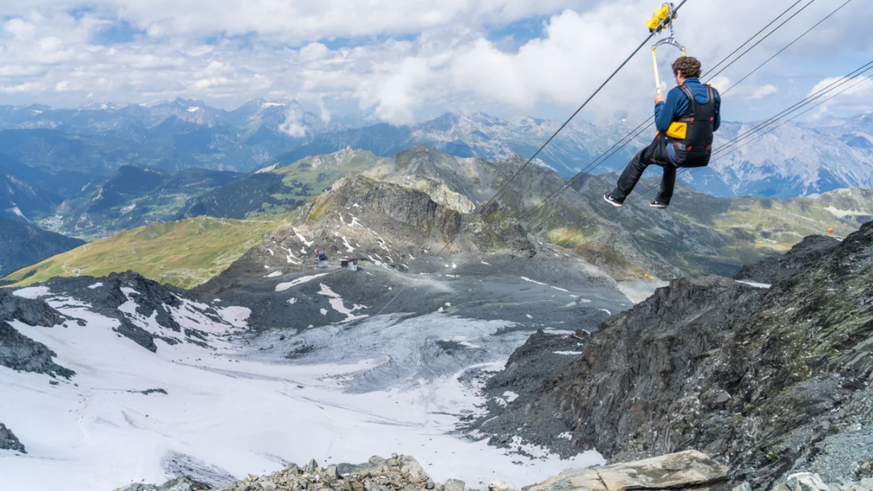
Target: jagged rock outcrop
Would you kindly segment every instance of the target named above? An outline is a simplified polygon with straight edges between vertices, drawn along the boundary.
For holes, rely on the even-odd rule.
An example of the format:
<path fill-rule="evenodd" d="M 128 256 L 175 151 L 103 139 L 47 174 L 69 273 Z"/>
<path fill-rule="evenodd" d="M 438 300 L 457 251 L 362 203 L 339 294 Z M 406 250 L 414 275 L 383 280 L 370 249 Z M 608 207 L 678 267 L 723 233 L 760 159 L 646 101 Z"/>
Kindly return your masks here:
<path fill-rule="evenodd" d="M 355 466 L 345 464 L 322 467 L 314 460 L 302 468 L 292 463 L 282 470 L 266 476 L 250 476 L 243 480 L 217 488 L 213 491 L 301 491 L 305 490 L 368 491 L 465 491 L 465 482 L 451 479 L 442 484 L 435 483 L 413 457 L 394 454 L 389 460 L 374 455 L 366 464 Z M 559 491 L 582 488 L 594 491 L 663 490 L 663 489 L 713 491 L 727 490 L 726 478 L 728 469 L 700 452 L 688 451 L 637 462 L 567 472 L 534 486 L 527 487 L 524 491 Z M 133 484 L 115 491 L 199 491 L 210 487 L 181 476 L 161 486 Z M 519 491 L 514 485 L 493 480 L 488 486 L 488 491 Z"/>
<path fill-rule="evenodd" d="M 184 291 L 171 286 L 162 285 L 133 272 L 111 273 L 105 278 L 96 279 L 91 277 L 63 278 L 55 278 L 46 283 L 52 292 L 76 298 L 91 305 L 95 312 L 118 320 L 120 324 L 115 331 L 147 349 L 154 352 L 158 349 L 155 343 L 156 335 L 135 324 L 117 308 L 130 300 L 122 289 L 130 289 L 136 291 L 129 296 L 136 304 L 136 313 L 145 318 L 149 318 L 154 314 L 157 324 L 176 332 L 182 332 L 182 328 L 164 306 L 180 307 L 182 302 L 177 295 L 184 295 Z M 88 288 L 98 282 L 103 285 L 99 288 Z"/>
<path fill-rule="evenodd" d="M 376 213 L 400 223 L 414 228 L 429 236 L 432 232 L 437 231 L 444 236 L 451 237 L 458 233 L 462 220 L 462 215 L 458 212 L 442 206 L 434 201 L 425 193 L 389 183 L 384 183 L 362 176 L 350 176 L 336 183 L 331 191 L 315 200 L 309 209 L 310 219 L 318 219 L 330 209 L 352 207 L 356 204 L 368 213 Z"/>
<path fill-rule="evenodd" d="M 113 273 L 102 279 L 84 276 L 72 278 L 55 278 L 45 283 L 52 295 L 71 297 L 88 304 L 91 311 L 118 320 L 119 325 L 113 330 L 152 352 L 157 351 L 156 339 L 160 339 L 171 345 L 184 342 L 205 346 L 210 337 L 205 331 L 192 327 L 182 328 L 173 313 L 186 316 L 199 315 L 217 323 L 226 323 L 213 308 L 205 305 L 198 307 L 184 302 L 191 296 L 186 291 L 169 285 L 163 285 L 133 272 Z M 132 312 L 119 308 L 131 301 L 136 305 Z M 153 326 L 146 330 L 147 324 Z"/>
<path fill-rule="evenodd" d="M 819 259 L 840 243 L 836 238 L 814 235 L 805 238 L 784 255 L 780 255 L 765 259 L 757 263 L 742 267 L 734 276 L 735 279 L 771 284 L 782 282 Z"/>
<path fill-rule="evenodd" d="M 2 423 L 0 423 L 0 450 L 10 450 L 23 453 L 27 453 L 24 445 L 18 439 L 15 434 Z"/>
<path fill-rule="evenodd" d="M 535 255 L 536 247 L 525 231 L 512 216 L 496 203 L 487 203 L 474 217 L 438 203 L 425 192 L 395 183 L 381 181 L 362 175 L 353 175 L 339 180 L 331 189 L 298 209 L 290 227 L 279 231 L 259 246 L 251 249 L 221 274 L 198 288 L 199 293 L 216 294 L 263 277 L 266 270 L 286 274 L 312 270 L 315 262 L 313 252 L 316 247 L 325 249 L 329 258 L 336 259 L 347 255 L 402 272 L 408 272 L 410 262 L 416 258 L 434 254 L 452 240 L 451 252 L 502 252 L 528 257 Z"/>
<path fill-rule="evenodd" d="M 32 300 L 15 296 L 9 291 L 0 289 L 0 365 L 15 370 L 47 374 L 69 378 L 76 373 L 55 363 L 52 358 L 57 356 L 54 352 L 43 344 L 35 341 L 20 333 L 8 323 L 16 320 L 31 326 L 42 326 L 47 328 L 61 324 L 65 321 L 64 317 L 44 302 L 40 300 Z"/>
<path fill-rule="evenodd" d="M 766 289 L 719 277 L 688 278 L 675 281 L 629 311 L 609 319 L 588 340 L 576 362 L 545 377 L 540 391 L 510 403 L 505 414 L 478 428 L 498 439 L 510 429 L 494 422 L 507 418 L 526 440 L 550 446 L 561 432 L 573 449 L 555 448 L 566 453 L 595 448 L 613 461 L 623 461 L 687 449 L 701 450 L 731 465 L 733 480 L 748 480 L 754 489 L 766 489 L 797 469 L 819 472 L 825 480 L 873 478 L 873 390 L 868 386 L 873 372 L 873 224 L 867 224 L 831 250 L 808 251 L 820 239 L 809 240 L 780 264 L 765 263 L 760 271 L 747 269 L 747 277 L 775 281 L 793 269 L 796 274 Z"/>

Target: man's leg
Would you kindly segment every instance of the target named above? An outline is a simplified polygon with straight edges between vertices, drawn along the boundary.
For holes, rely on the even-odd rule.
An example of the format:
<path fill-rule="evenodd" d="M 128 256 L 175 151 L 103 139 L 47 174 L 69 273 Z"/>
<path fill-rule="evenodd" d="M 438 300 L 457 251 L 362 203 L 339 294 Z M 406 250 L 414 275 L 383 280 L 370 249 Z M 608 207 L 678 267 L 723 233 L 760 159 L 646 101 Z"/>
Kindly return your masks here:
<path fill-rule="evenodd" d="M 610 195 L 619 202 L 623 202 L 632 191 L 642 176 L 643 173 L 651 162 L 650 157 L 653 151 L 653 147 L 659 143 L 657 139 L 649 146 L 645 148 L 633 157 L 620 177 L 615 189 Z"/>
<path fill-rule="evenodd" d="M 655 201 L 668 205 L 669 205 L 674 192 L 674 188 L 677 172 L 677 168 L 668 162 L 663 165 L 664 171 L 660 187 L 660 191 Z"/>
<path fill-rule="evenodd" d="M 656 163 L 664 168 L 663 175 L 658 195 L 653 203 L 653 206 L 657 204 L 669 205 L 674 191 L 675 182 L 677 174 L 677 168 L 672 164 L 668 153 L 666 141 L 656 140 L 649 148 L 652 154 L 646 155 L 652 163 Z"/>

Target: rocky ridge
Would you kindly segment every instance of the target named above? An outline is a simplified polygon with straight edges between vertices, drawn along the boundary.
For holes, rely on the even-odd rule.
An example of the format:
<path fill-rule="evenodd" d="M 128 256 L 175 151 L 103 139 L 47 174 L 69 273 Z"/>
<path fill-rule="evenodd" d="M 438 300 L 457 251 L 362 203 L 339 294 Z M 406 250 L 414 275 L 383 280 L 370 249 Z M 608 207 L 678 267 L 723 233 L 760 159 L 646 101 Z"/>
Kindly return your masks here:
<path fill-rule="evenodd" d="M 498 443 L 509 433 L 569 455 L 594 447 L 612 461 L 626 461 L 695 447 L 730 465 L 733 481 L 748 480 L 755 489 L 768 489 L 796 471 L 814 471 L 830 482 L 873 478 L 873 392 L 868 385 L 873 369 L 870 352 L 873 317 L 873 223 L 840 242 L 824 238 L 809 239 L 782 259 L 746 269 L 740 276 L 768 284 L 746 283 L 722 277 L 683 278 L 675 281 L 629 311 L 608 319 L 586 342 L 575 362 L 542 378 L 539 390 L 499 407 L 492 406 L 492 413 L 472 426 Z M 500 374 L 490 384 L 497 386 L 491 394 L 494 398 L 502 390 Z M 553 444 L 560 437 L 566 444 Z"/>

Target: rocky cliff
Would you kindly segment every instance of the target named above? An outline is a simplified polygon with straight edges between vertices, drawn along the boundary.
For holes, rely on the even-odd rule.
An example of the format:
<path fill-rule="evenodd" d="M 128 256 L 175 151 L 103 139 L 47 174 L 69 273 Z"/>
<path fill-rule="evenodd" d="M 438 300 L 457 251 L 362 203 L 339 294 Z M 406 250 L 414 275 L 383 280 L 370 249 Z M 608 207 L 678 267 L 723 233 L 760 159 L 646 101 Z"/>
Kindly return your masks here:
<path fill-rule="evenodd" d="M 693 448 L 704 451 L 731 466 L 734 480 L 749 480 L 756 489 L 768 487 L 796 469 L 813 470 L 829 481 L 873 477 L 873 391 L 868 386 L 873 367 L 873 227 L 870 223 L 840 243 L 832 239 L 810 238 L 786 256 L 742 270 L 739 275 L 761 283 L 710 276 L 675 280 L 629 311 L 609 319 L 589 339 L 574 362 L 543 377 L 538 390 L 517 399 L 473 425 L 498 442 L 510 432 L 567 454 L 594 447 L 612 460 L 622 461 Z M 502 374 L 489 383 L 500 386 Z M 556 438 L 567 442 L 556 446 Z"/>
<path fill-rule="evenodd" d="M 56 375 L 68 378 L 74 375 L 73 371 L 56 364 L 52 359 L 57 355 L 46 346 L 27 337 L 18 332 L 10 323 L 14 321 L 18 321 L 31 326 L 39 326 L 52 327 L 63 323 L 66 319 L 44 302 L 16 297 L 8 291 L 0 290 L 0 365 L 15 370 Z"/>

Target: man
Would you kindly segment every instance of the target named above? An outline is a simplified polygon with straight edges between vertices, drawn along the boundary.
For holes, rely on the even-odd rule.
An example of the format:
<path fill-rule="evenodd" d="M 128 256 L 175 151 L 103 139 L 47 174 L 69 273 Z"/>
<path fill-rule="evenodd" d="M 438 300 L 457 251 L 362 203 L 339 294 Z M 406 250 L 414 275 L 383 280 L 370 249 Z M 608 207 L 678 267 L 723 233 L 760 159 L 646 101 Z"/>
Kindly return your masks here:
<path fill-rule="evenodd" d="M 709 164 L 713 134 L 720 126 L 720 96 L 716 90 L 700 82 L 701 64 L 695 57 L 681 57 L 674 62 L 672 67 L 677 86 L 668 92 L 666 99 L 660 94 L 655 99 L 655 117 L 658 134 L 652 143 L 637 154 L 630 162 L 620 177 L 615 190 L 603 196 L 606 201 L 616 207 L 621 207 L 649 165 L 653 164 L 663 167 L 664 171 L 659 193 L 650 206 L 656 209 L 667 209 L 673 194 L 677 167 L 701 167 Z"/>

